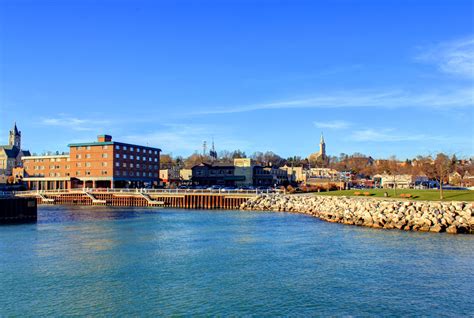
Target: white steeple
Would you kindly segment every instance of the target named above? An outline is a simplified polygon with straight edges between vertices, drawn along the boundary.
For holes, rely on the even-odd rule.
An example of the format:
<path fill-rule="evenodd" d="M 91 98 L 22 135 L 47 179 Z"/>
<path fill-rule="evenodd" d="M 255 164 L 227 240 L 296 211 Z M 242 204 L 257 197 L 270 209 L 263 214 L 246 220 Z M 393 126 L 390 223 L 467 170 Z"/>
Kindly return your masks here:
<path fill-rule="evenodd" d="M 325 143 L 323 133 L 321 133 L 320 143 L 319 147 L 320 145 L 319 155 L 325 157 L 326 155 L 325 147 Z"/>

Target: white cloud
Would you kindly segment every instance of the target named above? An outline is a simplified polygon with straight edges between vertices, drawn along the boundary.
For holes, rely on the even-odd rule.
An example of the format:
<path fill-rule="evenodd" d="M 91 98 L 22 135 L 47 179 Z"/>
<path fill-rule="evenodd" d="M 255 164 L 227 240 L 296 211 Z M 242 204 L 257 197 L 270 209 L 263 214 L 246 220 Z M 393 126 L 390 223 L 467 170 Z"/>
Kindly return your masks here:
<path fill-rule="evenodd" d="M 370 129 L 366 129 L 355 131 L 350 139 L 361 142 L 397 142 L 424 141 L 431 141 L 444 142 L 450 139 L 446 138 L 446 137 L 430 135 L 412 133 L 414 134 L 406 134 L 400 133 L 392 129 L 383 129 L 377 130 L 368 128 Z"/>
<path fill-rule="evenodd" d="M 164 153 L 172 153 L 175 155 L 188 155 L 195 151 L 202 152 L 203 141 L 207 141 L 208 149 L 210 149 L 212 138 L 214 139 L 217 151 L 226 150 L 232 150 L 239 149 L 243 150 L 247 149 L 251 146 L 249 142 L 229 136 L 238 136 L 237 134 L 230 132 L 225 128 L 215 126 L 192 124 L 165 124 L 157 130 L 142 134 L 137 134 L 125 136 L 121 139 L 126 142 L 141 144 L 147 143 L 152 146 L 161 148 Z"/>
<path fill-rule="evenodd" d="M 318 128 L 326 129 L 330 129 L 339 130 L 348 128 L 351 124 L 348 122 L 341 120 L 333 120 L 335 121 L 319 122 L 314 122 L 314 125 Z"/>
<path fill-rule="evenodd" d="M 470 78 L 474 78 L 474 37 L 472 36 L 467 38 L 461 39 L 455 41 L 447 42 L 436 45 L 417 57 L 418 60 L 423 62 L 434 63 L 443 72 Z"/>
<path fill-rule="evenodd" d="M 89 119 L 91 118 L 85 119 L 81 119 L 81 118 L 65 116 L 62 115 L 58 117 L 43 118 L 40 122 L 41 125 L 55 127 L 66 127 L 73 130 L 78 131 L 95 131 L 101 126 L 111 123 L 107 120 Z"/>
<path fill-rule="evenodd" d="M 195 112 L 194 115 L 239 113 L 263 110 L 290 109 L 303 108 L 370 108 L 370 107 L 381 108 L 421 107 L 426 108 L 457 108 L 474 106 L 474 89 L 471 87 L 461 89 L 445 91 L 440 90 L 420 93 L 411 92 L 402 90 L 374 91 L 342 91 L 316 95 L 311 97 L 286 100 L 267 103 L 212 109 Z"/>

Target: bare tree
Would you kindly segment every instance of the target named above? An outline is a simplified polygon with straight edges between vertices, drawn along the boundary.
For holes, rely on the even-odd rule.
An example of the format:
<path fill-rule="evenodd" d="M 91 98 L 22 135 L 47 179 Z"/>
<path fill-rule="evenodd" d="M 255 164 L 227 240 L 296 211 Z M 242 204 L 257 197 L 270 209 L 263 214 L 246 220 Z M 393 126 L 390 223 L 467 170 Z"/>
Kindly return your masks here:
<path fill-rule="evenodd" d="M 167 154 L 161 154 L 160 157 L 160 169 L 169 169 L 171 168 L 173 164 L 173 160 L 171 155 Z"/>
<path fill-rule="evenodd" d="M 400 168 L 399 163 L 396 158 L 395 156 L 391 156 L 387 161 L 387 171 L 386 171 L 392 178 L 394 192 L 394 196 L 398 195 L 397 194 L 397 186 L 398 188 L 397 181 L 398 176 L 399 178 Z"/>
<path fill-rule="evenodd" d="M 434 179 L 439 182 L 440 201 L 444 199 L 443 190 L 443 185 L 449 176 L 449 175 L 453 170 L 454 166 L 450 158 L 446 154 L 438 153 L 435 159 L 432 163 L 426 162 L 424 164 L 424 171 L 429 177 Z"/>
<path fill-rule="evenodd" d="M 244 152 L 240 150 L 236 150 L 232 152 L 232 159 L 245 158 L 247 157 L 245 153 L 246 152 Z"/>
<path fill-rule="evenodd" d="M 227 150 L 223 150 L 219 152 L 219 157 L 221 162 L 227 162 L 229 163 L 233 161 L 233 153 Z"/>
<path fill-rule="evenodd" d="M 262 165 L 266 165 L 283 166 L 287 161 L 278 155 L 270 151 L 266 151 L 265 153 L 261 152 L 256 152 L 251 155 L 251 158 L 257 162 L 255 163 Z M 297 159 L 301 161 L 301 158 Z"/>
<path fill-rule="evenodd" d="M 184 164 L 186 168 L 191 168 L 196 165 L 200 164 L 204 162 L 211 162 L 211 158 L 208 156 L 202 156 L 204 155 L 197 153 L 199 152 L 196 152 L 184 160 Z"/>

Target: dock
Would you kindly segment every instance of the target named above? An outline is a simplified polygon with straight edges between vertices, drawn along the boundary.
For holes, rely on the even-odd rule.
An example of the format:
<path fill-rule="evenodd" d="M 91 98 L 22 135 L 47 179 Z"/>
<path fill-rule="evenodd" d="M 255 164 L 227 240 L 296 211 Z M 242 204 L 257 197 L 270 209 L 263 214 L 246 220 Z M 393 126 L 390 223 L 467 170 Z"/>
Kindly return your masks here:
<path fill-rule="evenodd" d="M 90 189 L 83 189 L 24 191 L 14 193 L 16 197 L 36 198 L 37 204 L 68 205 L 93 205 L 116 206 L 143 207 L 151 206 L 156 207 L 169 207 L 189 209 L 238 209 L 240 205 L 249 199 L 263 193 L 270 193 L 269 191 L 253 190 L 215 190 L 171 189 Z"/>
<path fill-rule="evenodd" d="M 37 222 L 37 201 L 32 198 L 21 198 L 3 195 L 0 195 L 0 224 L 32 223 Z"/>

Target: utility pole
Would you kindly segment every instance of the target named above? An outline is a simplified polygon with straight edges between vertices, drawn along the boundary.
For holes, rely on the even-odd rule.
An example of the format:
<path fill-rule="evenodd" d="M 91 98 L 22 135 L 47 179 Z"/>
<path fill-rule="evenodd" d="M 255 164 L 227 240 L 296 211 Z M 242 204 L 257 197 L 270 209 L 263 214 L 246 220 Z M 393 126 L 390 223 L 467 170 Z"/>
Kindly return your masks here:
<path fill-rule="evenodd" d="M 212 147 L 210 152 L 210 156 L 213 160 L 217 160 L 217 153 L 215 149 L 214 140 L 212 137 Z"/>
<path fill-rule="evenodd" d="M 207 150 L 207 142 L 205 141 L 203 141 L 203 157 L 206 156 Z"/>

